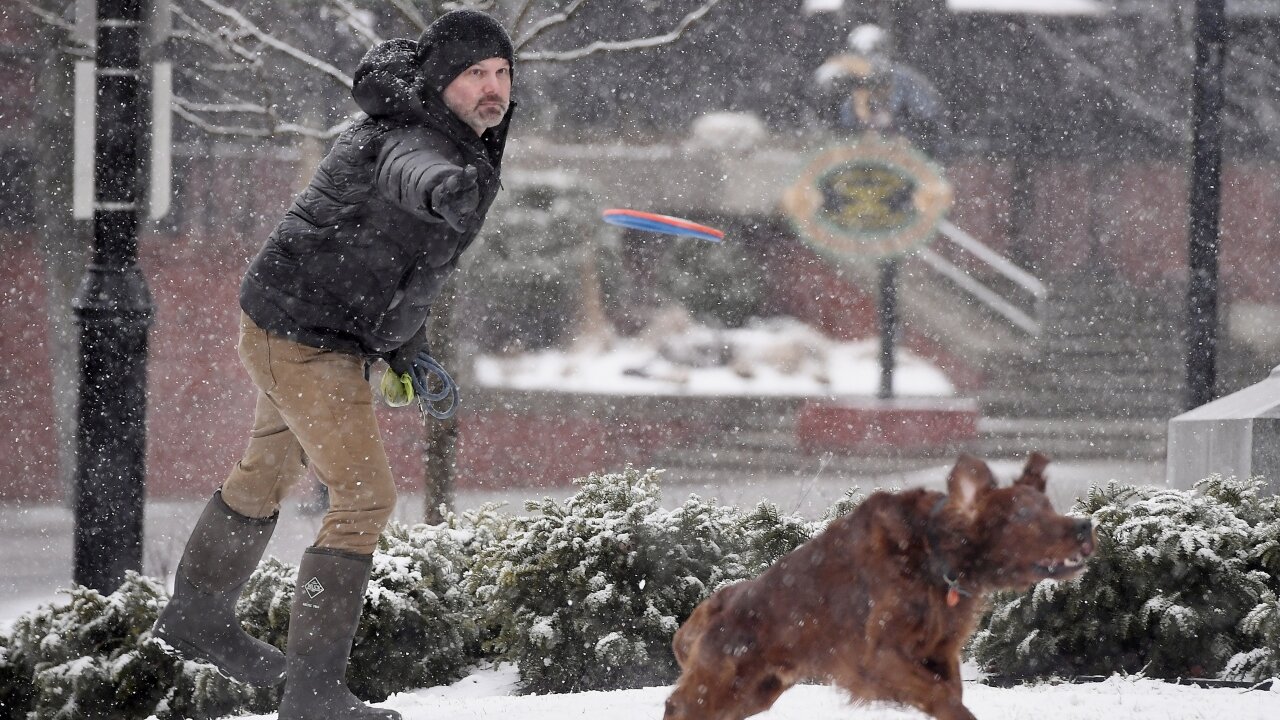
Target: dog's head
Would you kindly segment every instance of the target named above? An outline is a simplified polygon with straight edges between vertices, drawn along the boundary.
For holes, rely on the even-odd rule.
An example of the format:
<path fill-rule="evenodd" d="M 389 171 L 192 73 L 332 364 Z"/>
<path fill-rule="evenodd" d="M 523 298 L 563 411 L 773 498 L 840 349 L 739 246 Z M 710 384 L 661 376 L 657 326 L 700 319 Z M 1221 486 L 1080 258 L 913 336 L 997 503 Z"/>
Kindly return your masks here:
<path fill-rule="evenodd" d="M 1021 475 L 1011 486 L 1000 488 L 987 464 L 969 455 L 962 455 L 949 476 L 946 512 L 965 549 L 964 574 L 986 589 L 1023 589 L 1045 579 L 1068 579 L 1083 571 L 1087 559 L 1097 548 L 1093 520 L 1069 517 L 1057 513 L 1044 493 L 1046 482 L 1044 471 L 1049 459 L 1040 453 L 1031 453 Z"/>

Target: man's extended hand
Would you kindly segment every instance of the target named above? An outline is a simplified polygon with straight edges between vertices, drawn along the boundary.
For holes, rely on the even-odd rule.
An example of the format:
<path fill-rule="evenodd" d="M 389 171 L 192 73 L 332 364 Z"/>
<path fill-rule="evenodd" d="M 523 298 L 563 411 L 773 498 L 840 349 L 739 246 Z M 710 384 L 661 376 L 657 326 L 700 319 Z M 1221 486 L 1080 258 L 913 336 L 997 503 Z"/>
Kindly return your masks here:
<path fill-rule="evenodd" d="M 462 169 L 455 170 L 436 186 L 432 193 L 431 203 L 433 211 L 442 217 L 456 232 L 466 232 L 475 221 L 475 212 L 479 203 L 478 172 L 476 167 L 469 165 Z"/>

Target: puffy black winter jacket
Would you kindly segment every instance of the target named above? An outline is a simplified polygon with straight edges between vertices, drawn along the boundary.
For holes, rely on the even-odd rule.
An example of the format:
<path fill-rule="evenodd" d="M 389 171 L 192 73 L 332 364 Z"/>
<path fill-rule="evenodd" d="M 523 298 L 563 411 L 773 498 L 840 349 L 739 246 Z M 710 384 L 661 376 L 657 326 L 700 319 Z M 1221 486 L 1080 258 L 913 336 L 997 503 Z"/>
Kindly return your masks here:
<path fill-rule="evenodd" d="M 354 76 L 352 95 L 365 114 L 338 138 L 304 191 L 297 197 L 250 266 L 241 286 L 240 306 L 262 329 L 310 346 L 370 356 L 381 355 L 409 343 L 422 345 L 430 305 L 478 230 L 479 222 L 466 232 L 458 232 L 430 209 L 431 191 L 451 167 L 477 166 L 481 217 L 487 212 L 499 188 L 500 167 L 512 110 L 498 126 L 479 136 L 448 110 L 436 91 L 424 91 L 414 62 L 415 41 L 399 39 L 380 44 L 367 53 Z"/>

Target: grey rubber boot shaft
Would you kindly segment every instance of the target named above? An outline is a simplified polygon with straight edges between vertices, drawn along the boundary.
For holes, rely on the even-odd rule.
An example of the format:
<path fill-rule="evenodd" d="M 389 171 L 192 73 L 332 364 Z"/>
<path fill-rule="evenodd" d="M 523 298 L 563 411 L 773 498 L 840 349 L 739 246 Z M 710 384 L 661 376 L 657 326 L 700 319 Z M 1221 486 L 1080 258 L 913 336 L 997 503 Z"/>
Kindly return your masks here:
<path fill-rule="evenodd" d="M 152 633 L 182 658 L 212 663 L 234 680 L 261 687 L 273 686 L 281 682 L 285 666 L 284 654 L 280 650 L 245 633 L 235 614 L 235 607 L 243 588 L 260 560 L 276 525 L 276 518 L 251 518 L 238 514 L 223 502 L 220 492 L 216 492 L 206 506 L 191 535 L 178 566 L 173 597 L 162 611 Z"/>
<path fill-rule="evenodd" d="M 370 707 L 354 696 L 345 684 L 348 662 L 363 606 L 364 594 L 371 570 L 372 557 L 312 546 L 305 552 L 299 567 L 288 636 L 286 684 L 279 712 L 279 720 L 400 720 L 400 714 L 394 711 Z"/>

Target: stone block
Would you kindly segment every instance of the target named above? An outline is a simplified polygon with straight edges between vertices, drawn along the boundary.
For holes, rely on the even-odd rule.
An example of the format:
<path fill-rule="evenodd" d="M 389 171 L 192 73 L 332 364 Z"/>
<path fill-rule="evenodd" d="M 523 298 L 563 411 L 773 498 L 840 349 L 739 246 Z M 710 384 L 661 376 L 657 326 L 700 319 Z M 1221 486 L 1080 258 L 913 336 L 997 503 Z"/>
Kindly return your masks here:
<path fill-rule="evenodd" d="M 1276 367 L 1265 380 L 1172 418 L 1169 422 L 1166 467 L 1166 483 L 1177 489 L 1187 489 L 1212 474 L 1240 477 L 1262 476 L 1267 479 L 1271 493 L 1280 492 L 1280 367 Z"/>

